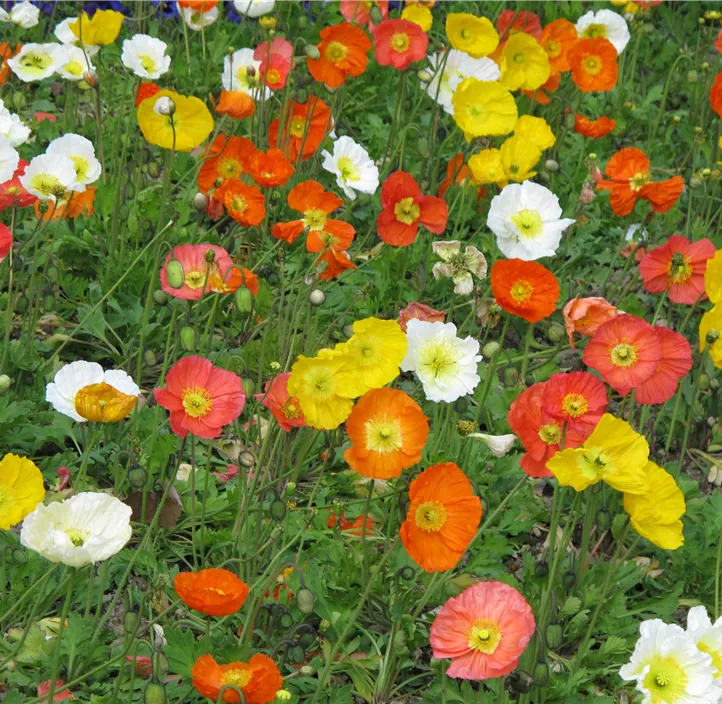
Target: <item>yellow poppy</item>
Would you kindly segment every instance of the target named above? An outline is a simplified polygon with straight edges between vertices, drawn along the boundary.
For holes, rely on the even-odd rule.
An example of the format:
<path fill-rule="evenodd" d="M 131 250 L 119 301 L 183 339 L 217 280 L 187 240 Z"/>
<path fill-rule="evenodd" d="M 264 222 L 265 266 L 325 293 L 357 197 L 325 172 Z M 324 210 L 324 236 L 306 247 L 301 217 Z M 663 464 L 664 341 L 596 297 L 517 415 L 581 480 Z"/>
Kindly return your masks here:
<path fill-rule="evenodd" d="M 19 523 L 36 508 L 45 496 L 42 474 L 39 469 L 30 459 L 9 453 L 0 460 L 0 529 L 6 530 Z"/>
<path fill-rule="evenodd" d="M 722 368 L 722 304 L 718 304 L 711 310 L 706 312 L 702 317 L 699 328 L 699 349 L 702 353 L 709 344 L 709 353 L 712 360 L 716 367 Z"/>
<path fill-rule="evenodd" d="M 70 29 L 83 45 L 105 45 L 113 43 L 119 35 L 124 17 L 122 13 L 111 10 L 97 10 L 91 19 L 85 11 L 75 22 L 69 23 Z"/>
<path fill-rule="evenodd" d="M 432 14 L 429 8 L 421 5 L 407 5 L 404 9 L 401 15 L 402 19 L 410 21 L 421 27 L 424 32 L 427 32 L 431 29 L 433 20 Z"/>
<path fill-rule="evenodd" d="M 534 90 L 540 87 L 550 78 L 551 68 L 548 55 L 535 38 L 528 34 L 520 32 L 511 36 L 506 43 L 502 52 L 500 64 L 501 74 L 500 82 L 510 90 Z"/>
<path fill-rule="evenodd" d="M 498 82 L 492 81 L 483 81 L 473 78 L 468 78 L 460 83 L 453 95 L 452 102 L 454 109 L 453 117 L 456 123 L 464 132 L 468 142 L 474 137 L 509 134 L 514 128 L 518 114 L 516 103 L 510 91 Z"/>
<path fill-rule="evenodd" d="M 468 54 L 474 58 L 482 58 L 492 53 L 497 47 L 499 43 L 499 36 L 491 21 L 486 18 L 477 17 L 468 13 L 451 13 L 447 16 L 446 25 L 446 33 L 452 47 Z"/>
<path fill-rule="evenodd" d="M 500 149 L 490 148 L 473 155 L 468 161 L 468 165 L 472 172 L 475 181 L 482 184 L 500 183 L 505 183 L 507 180 L 502 162 Z"/>
<path fill-rule="evenodd" d="M 136 405 L 138 397 L 124 394 L 105 382 L 84 386 L 75 396 L 74 404 L 77 413 L 87 420 L 95 422 L 117 422 L 125 418 Z"/>
<path fill-rule="evenodd" d="M 556 142 L 556 138 L 551 128 L 545 119 L 528 115 L 524 115 L 518 119 L 514 129 L 514 135 L 522 137 L 534 144 L 539 150 L 543 151 L 553 146 Z"/>
<path fill-rule="evenodd" d="M 711 302 L 715 304 L 722 302 L 722 250 L 718 250 L 712 258 L 708 260 L 705 272 L 705 291 Z"/>
<path fill-rule="evenodd" d="M 533 169 L 541 157 L 541 152 L 535 144 L 523 136 L 516 134 L 503 142 L 500 152 L 501 161 L 506 178 L 511 181 L 520 182 L 532 178 L 536 173 Z"/>
<path fill-rule="evenodd" d="M 199 98 L 182 96 L 172 91 L 163 90 L 141 103 L 137 111 L 137 118 L 141 131 L 148 142 L 164 148 L 188 152 L 201 144 L 213 130 L 214 122 L 210 112 L 204 103 Z M 169 100 L 173 102 L 169 110 Z"/>

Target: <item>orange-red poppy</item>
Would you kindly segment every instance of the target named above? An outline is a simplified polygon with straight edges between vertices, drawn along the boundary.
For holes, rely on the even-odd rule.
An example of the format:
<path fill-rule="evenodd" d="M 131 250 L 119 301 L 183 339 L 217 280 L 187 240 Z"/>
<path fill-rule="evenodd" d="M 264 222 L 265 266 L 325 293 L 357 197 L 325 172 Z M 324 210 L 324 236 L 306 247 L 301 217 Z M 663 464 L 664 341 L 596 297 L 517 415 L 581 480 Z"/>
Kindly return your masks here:
<path fill-rule="evenodd" d="M 480 499 L 474 495 L 472 484 L 455 463 L 441 463 L 429 467 L 412 482 L 409 489 L 409 510 L 400 530 L 400 538 L 412 560 L 426 572 L 445 571 L 455 567 L 474 538 L 481 519 L 482 509 Z"/>
<path fill-rule="evenodd" d="M 160 87 L 156 84 L 151 82 L 141 82 L 138 86 L 135 103 L 137 107 L 145 100 L 153 96 L 160 91 Z"/>
<path fill-rule="evenodd" d="M 447 167 L 447 173 L 446 177 L 439 186 L 438 196 L 443 198 L 449 188 L 453 185 L 471 186 L 477 190 L 477 201 L 483 199 L 486 195 L 486 189 L 475 181 L 471 170 L 465 162 L 465 158 L 463 153 L 458 153 L 449 160 Z"/>
<path fill-rule="evenodd" d="M 579 432 L 585 439 L 591 434 L 604 413 L 608 402 L 605 384 L 589 372 L 570 372 L 553 374 L 544 385 L 543 405 L 544 411 L 553 417 L 564 422 L 567 429 L 573 429 Z"/>
<path fill-rule="evenodd" d="M 321 42 L 317 47 L 321 56 L 317 59 L 307 58 L 308 70 L 315 80 L 332 88 L 337 88 L 343 84 L 348 76 L 357 76 L 362 74 L 366 69 L 368 61 L 367 53 L 371 47 L 371 41 L 362 29 L 355 25 L 346 22 L 326 27 L 320 31 Z"/>
<path fill-rule="evenodd" d="M 375 1 L 367 0 L 341 0 L 340 5 L 340 11 L 342 15 L 348 22 L 352 22 L 363 27 L 370 22 L 370 12 L 374 5 L 381 11 L 382 20 L 388 16 L 388 0 L 379 0 Z"/>
<path fill-rule="evenodd" d="M 35 213 L 38 220 L 74 219 L 82 215 L 88 217 L 94 213 L 94 203 L 96 192 L 96 187 L 89 187 L 83 192 L 69 192 L 63 197 L 59 199 L 54 203 L 47 201 L 35 200 Z M 47 210 L 43 214 L 42 209 L 47 206 Z"/>
<path fill-rule="evenodd" d="M 522 32 L 529 34 L 539 41 L 542 34 L 542 29 L 540 20 L 537 14 L 531 11 L 507 9 L 501 12 L 496 22 L 496 27 L 500 37 L 500 47 L 502 48 L 508 39 L 515 34 Z"/>
<path fill-rule="evenodd" d="M 209 11 L 212 9 L 218 4 L 219 0 L 178 0 L 178 6 L 182 8 L 192 8 L 195 12 L 204 13 Z"/>
<path fill-rule="evenodd" d="M 10 180 L 0 184 L 0 211 L 4 210 L 12 206 L 19 207 L 26 207 L 33 204 L 38 198 L 34 195 L 29 193 L 24 187 L 20 181 L 20 176 L 24 175 L 25 169 L 29 164 L 21 158 L 13 176 Z"/>
<path fill-rule="evenodd" d="M 221 114 L 228 115 L 234 119 L 243 119 L 252 116 L 256 110 L 255 101 L 248 92 L 239 90 L 235 91 L 227 91 L 223 90 L 220 94 L 219 102 L 215 106 L 215 110 Z"/>
<path fill-rule="evenodd" d="M 293 45 L 286 39 L 276 36 L 270 42 L 265 42 L 259 45 L 254 52 L 253 59 L 261 62 L 259 73 L 264 83 L 273 90 L 280 90 L 285 86 L 287 78 L 294 64 L 293 55 Z"/>
<path fill-rule="evenodd" d="M 435 322 L 437 321 L 444 322 L 446 314 L 444 311 L 437 310 L 418 302 L 412 302 L 399 312 L 398 321 L 403 331 L 406 332 L 408 323 L 411 319 L 416 319 L 429 322 Z"/>
<path fill-rule="evenodd" d="M 301 154 L 304 160 L 308 159 L 316 152 L 326 135 L 334 127 L 330 109 L 324 101 L 316 96 L 312 96 L 304 104 L 292 101 L 290 107 L 286 105 L 282 111 L 284 118 L 283 128 L 280 127 L 280 118 L 274 119 L 269 127 L 269 145 L 278 147 L 288 153 L 288 158 L 296 162 Z"/>
<path fill-rule="evenodd" d="M 605 172 L 609 179 L 597 182 L 597 189 L 611 191 L 610 204 L 615 214 L 621 216 L 631 214 L 638 197 L 648 201 L 655 212 L 665 213 L 673 207 L 684 189 L 684 181 L 680 175 L 661 182 L 652 182 L 649 160 L 641 150 L 631 147 L 621 150 L 612 156 L 606 166 Z"/>
<path fill-rule="evenodd" d="M 290 396 L 287 388 L 290 372 L 286 372 L 265 383 L 264 393 L 255 394 L 255 398 L 271 411 L 281 428 L 287 432 L 294 428 L 307 426 L 298 398 Z"/>
<path fill-rule="evenodd" d="M 199 693 L 215 702 L 219 696 L 223 686 L 232 685 L 242 690 L 245 704 L 268 704 L 276 699 L 276 693 L 283 687 L 283 680 L 279 670 L 271 658 L 263 654 L 252 655 L 248 663 L 236 661 L 224 665 L 217 663 L 211 655 L 207 654 L 198 658 L 191 671 L 194 686 Z M 225 689 L 222 696 L 222 702 L 241 703 L 241 696 L 233 689 Z"/>
<path fill-rule="evenodd" d="M 198 183 L 200 191 L 206 194 L 219 187 L 227 180 L 238 179 L 242 174 L 250 172 L 250 164 L 257 151 L 252 141 L 244 137 L 228 136 L 220 133 L 206 150 L 204 155 L 205 159 L 198 175 Z"/>
<path fill-rule="evenodd" d="M 710 100 L 712 109 L 722 118 L 722 72 L 717 74 L 717 75 L 710 91 Z"/>
<path fill-rule="evenodd" d="M 568 57 L 573 81 L 582 92 L 598 92 L 610 90 L 615 86 L 618 78 L 619 69 L 617 52 L 613 44 L 604 37 L 579 39 L 568 51 Z"/>
<path fill-rule="evenodd" d="M 249 587 L 238 577 L 233 573 L 225 569 L 215 568 L 211 568 L 193 572 L 179 572 L 174 579 L 174 587 L 181 600 L 189 607 L 197 611 L 214 616 L 226 616 L 236 613 L 243 605 L 249 593 Z"/>
<path fill-rule="evenodd" d="M 559 89 L 561 81 L 561 74 L 557 73 L 552 73 L 547 81 L 539 88 L 533 91 L 522 90 L 521 93 L 532 99 L 541 105 L 546 105 L 550 103 L 551 99 L 548 94 L 556 92 Z"/>
<path fill-rule="evenodd" d="M 247 185 L 239 179 L 235 178 L 226 181 L 216 192 L 216 197 L 222 200 L 229 216 L 244 226 L 254 226 L 260 224 L 266 216 L 265 199 L 263 194 L 254 186 Z"/>
<path fill-rule="evenodd" d="M 568 53 L 579 38 L 575 26 L 569 21 L 562 18 L 553 21 L 544 28 L 540 35 L 539 42 L 549 58 L 552 74 L 566 72 L 571 70 Z"/>
<path fill-rule="evenodd" d="M 408 20 L 400 19 L 386 19 L 372 29 L 375 56 L 379 64 L 383 66 L 390 65 L 399 70 L 405 70 L 414 62 L 419 61 L 425 58 L 428 45 L 428 35 L 416 24 Z"/>
<path fill-rule="evenodd" d="M 257 184 L 264 188 L 270 188 L 284 185 L 294 173 L 295 169 L 293 165 L 286 159 L 284 153 L 279 149 L 273 148 L 269 148 L 267 152 L 257 151 L 251 158 L 249 163 L 251 175 Z"/>
<path fill-rule="evenodd" d="M 0 44 L 0 85 L 2 85 L 7 79 L 11 72 L 11 70 L 7 62 L 21 51 L 23 45 L 19 44 L 16 44 L 14 49 L 12 49 L 10 43 L 4 42 Z"/>
<path fill-rule="evenodd" d="M 542 265 L 536 262 L 516 259 L 498 261 L 493 264 L 490 275 L 493 295 L 500 306 L 507 312 L 521 317 L 529 322 L 534 323 L 549 316 L 555 311 L 560 291 L 559 283 L 554 275 Z"/>
<path fill-rule="evenodd" d="M 412 398 L 402 391 L 390 388 L 378 388 L 367 392 L 358 401 L 346 423 L 346 431 L 353 445 L 344 452 L 344 458 L 351 468 L 365 477 L 387 479 L 400 476 L 402 471 L 420 462 L 429 431 L 428 420 L 420 407 Z"/>
<path fill-rule="evenodd" d="M 601 297 L 593 297 L 581 298 L 577 297 L 566 304 L 563 309 L 563 317 L 571 348 L 575 349 L 574 333 L 576 332 L 592 338 L 599 326 L 618 315 L 618 309 Z"/>
<path fill-rule="evenodd" d="M 329 528 L 339 528 L 339 530 L 350 533 L 351 535 L 362 536 L 364 531 L 364 520 L 363 516 L 359 516 L 350 523 L 347 519 L 345 513 L 338 514 L 332 513 L 329 517 L 327 524 Z M 366 524 L 365 531 L 367 535 L 373 532 L 373 522 L 372 518 L 367 516 L 365 522 Z"/>
<path fill-rule="evenodd" d="M 580 114 L 574 113 L 575 122 L 574 129 L 578 133 L 585 137 L 596 139 L 602 138 L 614 130 L 617 124 L 615 120 L 605 116 L 595 119 L 590 118 Z"/>
<path fill-rule="evenodd" d="M 324 251 L 319 260 L 319 267 L 325 267 L 318 277 L 323 280 L 329 280 L 335 278 L 348 269 L 356 269 L 356 267 L 351 261 L 347 253 L 343 251 L 339 251 L 330 247 Z"/>

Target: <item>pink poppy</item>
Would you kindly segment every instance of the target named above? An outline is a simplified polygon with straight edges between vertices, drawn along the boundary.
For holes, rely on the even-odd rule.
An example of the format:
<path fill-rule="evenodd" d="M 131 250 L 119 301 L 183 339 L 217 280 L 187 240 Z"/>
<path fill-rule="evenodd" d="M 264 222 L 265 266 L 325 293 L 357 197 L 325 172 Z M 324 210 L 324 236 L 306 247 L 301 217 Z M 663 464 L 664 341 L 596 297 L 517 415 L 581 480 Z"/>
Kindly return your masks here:
<path fill-rule="evenodd" d="M 618 315 L 618 309 L 601 297 L 595 297 L 581 298 L 577 297 L 566 304 L 563 310 L 564 321 L 571 348 L 575 350 L 574 332 L 579 333 L 588 337 L 593 337 L 599 326 Z"/>
<path fill-rule="evenodd" d="M 293 66 L 293 45 L 287 40 L 280 37 L 274 37 L 270 44 L 265 42 L 256 48 L 253 56 L 254 60 L 262 62 L 259 68 L 260 75 L 267 86 L 273 90 L 278 90 L 284 87 L 288 76 Z"/>
<path fill-rule="evenodd" d="M 398 321 L 403 331 L 406 332 L 408 322 L 413 319 L 416 319 L 429 322 L 443 322 L 445 319 L 445 312 L 434 309 L 424 304 L 417 302 L 411 302 L 403 309 L 399 313 Z"/>

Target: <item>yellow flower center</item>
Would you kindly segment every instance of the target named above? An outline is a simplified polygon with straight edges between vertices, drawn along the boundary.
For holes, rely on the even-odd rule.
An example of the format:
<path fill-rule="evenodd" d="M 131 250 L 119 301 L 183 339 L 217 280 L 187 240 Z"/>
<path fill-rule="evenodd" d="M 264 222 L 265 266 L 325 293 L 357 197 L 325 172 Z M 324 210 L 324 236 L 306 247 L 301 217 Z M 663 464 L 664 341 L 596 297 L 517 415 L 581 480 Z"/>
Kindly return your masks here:
<path fill-rule="evenodd" d="M 151 73 L 155 72 L 157 64 L 155 60 L 151 56 L 147 55 L 139 55 L 138 58 L 140 61 L 141 65 L 146 72 Z"/>
<path fill-rule="evenodd" d="M 484 106 L 479 103 L 471 103 L 466 105 L 466 110 L 467 116 L 471 119 L 481 119 L 485 113 Z"/>
<path fill-rule="evenodd" d="M 582 416 L 587 412 L 589 408 L 587 400 L 583 395 L 576 393 L 570 393 L 565 396 L 562 403 L 562 409 L 564 414 L 570 417 L 575 418 Z"/>
<path fill-rule="evenodd" d="M 366 422 L 365 426 L 366 450 L 373 451 L 384 454 L 398 450 L 402 447 L 402 437 L 400 427 L 398 421 L 389 420 L 385 417 L 382 419 L 374 419 Z"/>
<path fill-rule="evenodd" d="M 332 234 L 324 231 L 319 231 L 319 238 L 323 243 L 327 247 L 334 247 L 339 243 L 339 239 Z M 364 354 L 371 354 L 368 352 L 364 351 Z"/>
<path fill-rule="evenodd" d="M 181 398 L 184 409 L 187 414 L 193 418 L 202 418 L 212 409 L 213 403 L 208 391 L 204 388 L 200 387 L 189 387 L 183 390 Z"/>
<path fill-rule="evenodd" d="M 303 220 L 304 226 L 311 230 L 322 230 L 325 226 L 327 219 L 327 215 L 323 210 L 317 209 L 310 209 L 305 211 Z"/>
<path fill-rule="evenodd" d="M 459 353 L 443 341 L 437 341 L 431 340 L 421 351 L 419 358 L 419 367 L 428 367 L 433 373 L 434 378 L 444 377 L 447 372 L 452 372 L 460 357 Z"/>
<path fill-rule="evenodd" d="M 218 166 L 218 173 L 225 179 L 237 178 L 242 171 L 242 167 L 239 161 L 234 158 L 226 158 L 221 161 Z"/>
<path fill-rule="evenodd" d="M 523 52 L 519 52 L 515 54 L 514 53 L 513 59 L 514 63 L 519 64 L 523 64 L 525 61 L 525 55 Z"/>
<path fill-rule="evenodd" d="M 349 157 L 343 157 L 339 159 L 337 166 L 341 176 L 344 181 L 357 181 L 360 176 L 360 170 Z"/>
<path fill-rule="evenodd" d="M 194 289 L 199 288 L 203 286 L 206 280 L 206 272 L 197 270 L 188 272 L 185 277 L 185 283 L 189 288 Z"/>
<path fill-rule="evenodd" d="M 348 50 L 346 46 L 337 41 L 330 42 L 325 51 L 325 58 L 332 63 L 338 63 L 346 57 Z"/>
<path fill-rule="evenodd" d="M 19 59 L 19 63 L 25 72 L 30 74 L 37 75 L 42 74 L 46 69 L 52 65 L 53 59 L 51 55 L 45 52 L 35 51 L 30 51 Z"/>
<path fill-rule="evenodd" d="M 252 675 L 250 671 L 246 669 L 232 669 L 224 673 L 221 679 L 221 685 L 233 685 L 241 689 L 247 686 L 250 682 L 252 678 Z"/>
<path fill-rule="evenodd" d="M 522 209 L 510 218 L 519 232 L 523 237 L 532 238 L 536 237 L 542 232 L 543 224 L 541 216 L 538 211 L 530 209 Z"/>
<path fill-rule="evenodd" d="M 538 435 L 547 445 L 558 445 L 561 441 L 561 429 L 557 423 L 551 423 L 550 424 L 544 425 L 539 428 Z"/>
<path fill-rule="evenodd" d="M 61 185 L 59 180 L 57 177 L 50 174 L 38 174 L 33 176 L 30 182 L 32 189 L 37 191 L 46 196 L 50 196 L 53 195 L 59 198 L 65 193 L 65 188 Z"/>
<path fill-rule="evenodd" d="M 510 295 L 515 302 L 520 304 L 525 303 L 531 298 L 533 292 L 533 288 L 529 282 L 525 280 L 518 280 L 510 287 Z"/>
<path fill-rule="evenodd" d="M 293 419 L 297 418 L 301 416 L 301 411 L 299 403 L 297 398 L 291 397 L 285 401 L 282 405 L 280 409 L 286 419 Z"/>
<path fill-rule="evenodd" d="M 391 46 L 393 50 L 400 53 L 408 50 L 410 45 L 410 39 L 408 34 L 404 33 L 394 33 L 391 38 Z"/>
<path fill-rule="evenodd" d="M 266 71 L 266 82 L 272 85 L 280 83 L 281 79 L 281 74 L 279 70 L 274 68 L 272 68 Z"/>
<path fill-rule="evenodd" d="M 231 209 L 235 212 L 241 214 L 248 208 L 247 204 L 245 200 L 242 196 L 238 195 L 234 195 L 231 201 Z"/>
<path fill-rule="evenodd" d="M 590 24 L 584 31 L 582 37 L 591 39 L 598 38 L 606 38 L 606 29 L 605 25 L 601 24 Z"/>
<path fill-rule="evenodd" d="M 613 365 L 620 367 L 629 367 L 635 364 L 638 358 L 636 347 L 627 342 L 620 342 L 613 347 L 611 351 L 611 361 Z"/>
<path fill-rule="evenodd" d="M 602 64 L 601 57 L 595 55 L 584 57 L 582 63 L 582 67 L 585 72 L 591 75 L 596 76 L 601 72 L 602 68 Z"/>
<path fill-rule="evenodd" d="M 63 67 L 66 72 L 74 76 L 81 76 L 83 72 L 83 67 L 79 61 L 74 60 L 69 62 Z"/>
<path fill-rule="evenodd" d="M 414 197 L 408 197 L 399 201 L 394 207 L 394 212 L 398 221 L 408 225 L 414 224 L 420 215 L 420 206 L 414 202 Z"/>
<path fill-rule="evenodd" d="M 70 156 L 71 159 L 74 165 L 76 173 L 76 177 L 79 181 L 83 181 L 87 180 L 88 176 L 89 165 L 88 161 L 84 158 L 79 156 Z"/>
<path fill-rule="evenodd" d="M 493 654 L 499 645 L 502 637 L 502 633 L 497 623 L 488 619 L 478 619 L 473 622 L 467 637 L 468 647 L 489 655 Z"/>
<path fill-rule="evenodd" d="M 672 283 L 683 283 L 689 280 L 693 273 L 693 268 L 690 260 L 688 257 L 684 257 L 681 253 L 675 253 L 667 268 Z"/>
<path fill-rule="evenodd" d="M 676 702 L 682 699 L 685 695 L 688 678 L 682 666 L 672 657 L 666 658 L 656 657 L 648 664 L 650 669 L 643 682 L 644 687 L 650 692 L 652 704 L 666 704 Z"/>
<path fill-rule="evenodd" d="M 90 536 L 89 532 L 80 530 L 75 528 L 69 528 L 64 531 L 72 543 L 76 547 L 82 547 L 87 540 Z"/>
<path fill-rule="evenodd" d="M 469 29 L 465 28 L 460 31 L 460 33 L 461 37 L 466 40 L 468 40 L 471 36 L 471 32 Z"/>
<path fill-rule="evenodd" d="M 545 49 L 549 57 L 555 58 L 561 54 L 561 44 L 557 40 L 553 39 L 549 39 L 546 43 Z"/>
<path fill-rule="evenodd" d="M 295 137 L 299 138 L 303 137 L 305 130 L 305 119 L 302 117 L 292 117 L 290 124 L 290 134 Z"/>
<path fill-rule="evenodd" d="M 447 520 L 447 514 L 445 506 L 437 501 L 432 500 L 419 505 L 415 513 L 415 522 L 417 527 L 421 530 L 428 532 L 439 532 L 443 527 Z"/>
<path fill-rule="evenodd" d="M 634 177 L 629 181 L 630 188 L 635 192 L 640 191 L 642 187 L 651 182 L 651 174 L 647 173 L 643 173 L 639 172 L 641 173 L 636 173 Z"/>

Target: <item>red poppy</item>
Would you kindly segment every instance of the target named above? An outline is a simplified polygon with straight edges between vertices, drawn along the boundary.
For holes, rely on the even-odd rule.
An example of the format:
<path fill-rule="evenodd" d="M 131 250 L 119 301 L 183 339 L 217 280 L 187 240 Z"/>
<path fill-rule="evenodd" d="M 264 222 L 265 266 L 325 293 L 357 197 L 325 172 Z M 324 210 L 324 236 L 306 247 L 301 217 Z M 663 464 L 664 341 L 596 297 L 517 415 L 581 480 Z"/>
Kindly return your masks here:
<path fill-rule="evenodd" d="M 190 8 L 199 13 L 204 13 L 209 11 L 215 7 L 218 4 L 219 0 L 178 0 L 178 6 L 182 8 Z"/>
<path fill-rule="evenodd" d="M 713 45 L 718 52 L 722 53 L 722 31 L 721 29 L 717 37 L 713 43 Z"/>
<path fill-rule="evenodd" d="M 68 700 L 74 700 L 74 695 L 67 689 L 65 689 L 53 696 L 52 702 L 58 702 Z M 42 697 L 47 696 L 50 692 L 50 688 L 51 680 L 47 680 L 39 684 L 37 688 L 37 696 Z M 58 679 L 55 683 L 55 689 L 56 691 L 65 685 L 64 680 Z"/>
<path fill-rule="evenodd" d="M 352 22 L 358 25 L 363 26 L 370 23 L 371 10 L 374 5 L 380 10 L 382 19 L 386 19 L 388 15 L 388 0 L 380 0 L 373 2 L 369 0 L 341 0 L 340 5 L 340 10 L 342 15 L 348 22 Z"/>
<path fill-rule="evenodd" d="M 255 61 L 260 61 L 259 73 L 265 84 L 273 90 L 278 90 L 284 87 L 288 76 L 293 66 L 293 45 L 287 40 L 280 37 L 275 37 L 269 42 L 264 42 L 255 49 L 253 57 Z"/>
<path fill-rule="evenodd" d="M 378 218 L 378 234 L 381 239 L 389 244 L 397 246 L 408 246 L 414 242 L 418 233 L 419 225 L 422 224 L 431 232 L 438 235 L 444 232 L 448 218 L 448 205 L 443 199 L 433 196 L 423 196 L 416 180 L 408 172 L 396 171 L 387 178 L 382 187 L 381 196 L 382 211 Z"/>
<path fill-rule="evenodd" d="M 653 375 L 662 357 L 662 352 L 656 331 L 652 326 L 640 318 L 627 314 L 621 314 L 601 325 L 597 330 L 595 336 L 586 347 L 583 358 L 586 365 L 598 371 L 606 382 L 622 395 L 626 395 L 630 389 L 638 387 Z"/>
<path fill-rule="evenodd" d="M 444 321 L 446 313 L 432 308 L 424 304 L 417 302 L 411 302 L 403 309 L 399 313 L 398 321 L 403 331 L 406 332 L 408 322 L 413 319 L 416 319 L 429 322 Z"/>
<path fill-rule="evenodd" d="M 399 19 L 386 19 L 371 30 L 374 40 L 374 51 L 378 63 L 383 66 L 390 65 L 399 70 L 405 70 L 414 62 L 425 58 L 428 45 L 428 37 L 419 25 L 407 20 Z"/>
<path fill-rule="evenodd" d="M 13 177 L 0 185 L 0 211 L 4 210 L 10 207 L 26 207 L 32 205 L 38 200 L 36 196 L 28 192 L 24 187 L 20 181 L 20 176 L 24 175 L 25 169 L 29 163 L 21 159 L 20 160 Z"/>
<path fill-rule="evenodd" d="M 242 174 L 250 172 L 250 164 L 257 151 L 255 145 L 247 138 L 219 134 L 205 151 L 203 164 L 198 175 L 198 183 L 200 191 L 206 194 L 218 188 L 225 182 L 231 179 L 238 179 Z"/>
<path fill-rule="evenodd" d="M 716 251 L 715 245 L 706 237 L 691 244 L 685 236 L 674 234 L 664 244 L 646 253 L 640 263 L 640 271 L 646 290 L 654 294 L 668 291 L 670 301 L 682 304 L 693 304 L 703 296 L 705 288 L 704 278 L 708 260 L 714 256 Z"/>
<path fill-rule="evenodd" d="M 13 244 L 13 239 L 11 231 L 6 225 L 0 223 L 0 263 L 2 263 L 9 254 Z"/>
<path fill-rule="evenodd" d="M 722 72 L 717 74 L 717 75 L 710 91 L 710 100 L 712 109 L 722 118 Z"/>
<path fill-rule="evenodd" d="M 306 421 L 297 398 L 290 396 L 287 388 L 290 372 L 286 372 L 265 383 L 264 392 L 253 396 L 270 410 L 281 428 L 287 432 L 294 428 L 306 426 Z"/>
<path fill-rule="evenodd" d="M 154 397 L 157 403 L 170 411 L 170 420 L 171 430 L 182 438 L 190 432 L 199 437 L 208 438 L 220 437 L 222 427 L 239 417 L 245 405 L 245 394 L 241 379 L 236 374 L 213 366 L 210 360 L 197 356 L 190 356 L 180 360 L 170 369 L 166 378 L 166 389 L 154 389 Z"/>
<path fill-rule="evenodd" d="M 273 148 L 269 148 L 267 152 L 258 151 L 251 157 L 249 165 L 251 174 L 258 185 L 264 188 L 270 188 L 284 185 L 290 178 L 293 174 L 295 170 L 294 166 L 286 159 L 284 153 L 279 149 Z"/>
<path fill-rule="evenodd" d="M 490 277 L 493 296 L 498 304 L 507 312 L 521 317 L 532 324 L 549 316 L 555 311 L 560 292 L 559 284 L 555 276 L 542 265 L 536 262 L 517 259 L 499 260 L 492 265 Z"/>
<path fill-rule="evenodd" d="M 574 130 L 578 133 L 585 137 L 596 139 L 602 138 L 615 129 L 616 125 L 616 121 L 605 116 L 597 119 L 592 119 L 574 112 L 575 123 Z"/>
<path fill-rule="evenodd" d="M 680 175 L 661 182 L 652 182 L 649 160 L 641 150 L 631 147 L 621 150 L 612 156 L 606 166 L 605 172 L 609 179 L 597 182 L 597 189 L 611 191 L 610 204 L 615 214 L 621 216 L 631 214 L 638 197 L 649 201 L 654 211 L 664 213 L 673 207 L 684 189 L 684 181 Z"/>
<path fill-rule="evenodd" d="M 348 269 L 356 269 L 356 267 L 351 261 L 347 253 L 342 251 L 337 251 L 333 248 L 328 248 L 319 259 L 319 265 L 327 267 L 319 274 L 319 278 L 323 280 L 329 280 L 335 278 Z"/>
<path fill-rule="evenodd" d="M 605 384 L 588 372 L 571 372 L 553 374 L 544 385 L 543 403 L 544 411 L 552 417 L 565 422 L 567 430 L 572 429 L 577 431 L 585 438 L 591 434 L 604 413 L 608 402 Z"/>
<path fill-rule="evenodd" d="M 235 478 L 238 474 L 240 469 L 238 465 L 228 464 L 227 463 L 225 472 L 211 472 L 218 480 L 222 484 L 227 484 L 231 479 Z"/>
<path fill-rule="evenodd" d="M 320 33 L 321 41 L 317 48 L 320 54 L 318 59 L 307 58 L 308 70 L 315 80 L 332 88 L 339 88 L 349 76 L 359 76 L 366 70 L 368 59 L 367 53 L 371 47 L 371 42 L 365 33 L 360 27 L 347 23 L 343 23 L 323 28 Z"/>
<path fill-rule="evenodd" d="M 135 103 L 137 108 L 145 100 L 153 96 L 160 91 L 160 87 L 156 84 L 151 82 L 141 82 L 138 87 L 136 95 L 136 99 Z"/>
<path fill-rule="evenodd" d="M 50 123 L 56 122 L 58 118 L 55 114 L 44 112 L 35 112 L 31 118 L 38 123 L 45 121 L 52 122 Z"/>

